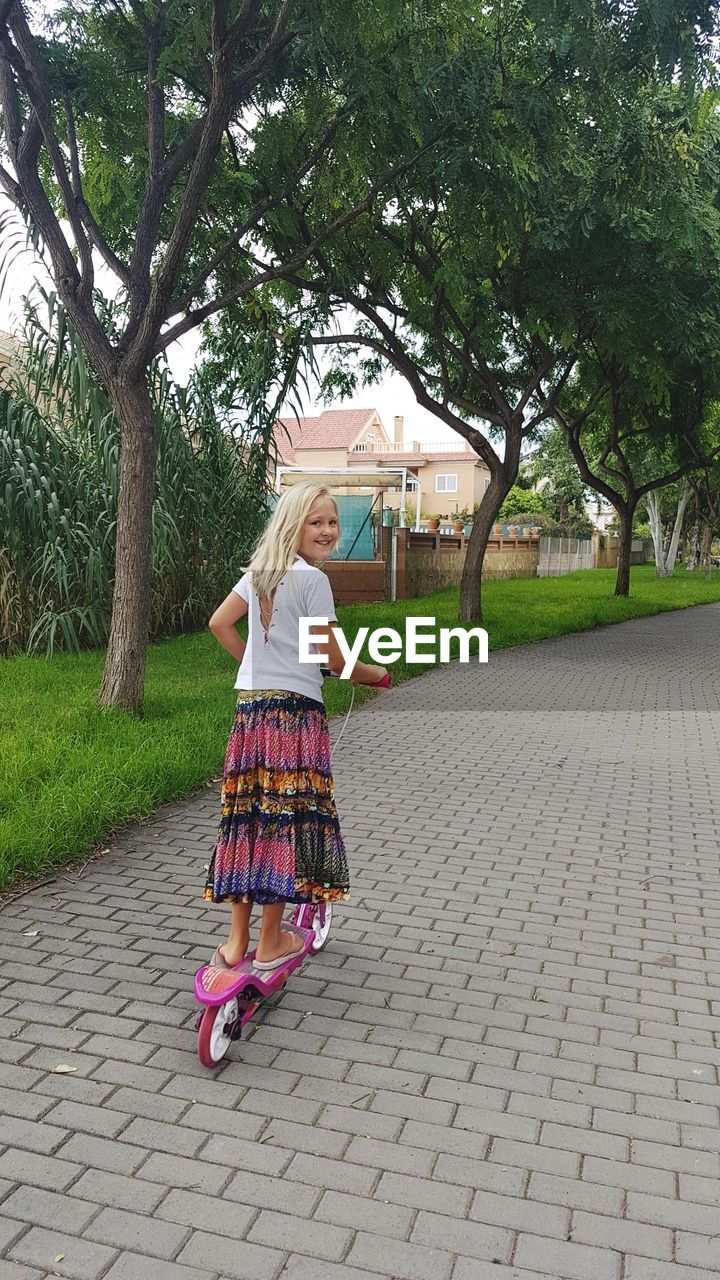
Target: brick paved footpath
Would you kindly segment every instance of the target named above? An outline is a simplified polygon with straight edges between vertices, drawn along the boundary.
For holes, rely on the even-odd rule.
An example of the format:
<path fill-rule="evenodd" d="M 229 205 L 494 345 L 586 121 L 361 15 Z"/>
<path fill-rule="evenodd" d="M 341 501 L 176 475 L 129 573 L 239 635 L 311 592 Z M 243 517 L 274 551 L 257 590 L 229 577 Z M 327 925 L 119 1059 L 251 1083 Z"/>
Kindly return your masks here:
<path fill-rule="evenodd" d="M 416 680 L 355 713 L 334 758 L 339 805 L 354 872 L 354 904 L 339 912 L 333 939 L 216 1072 L 204 1071 L 196 1057 L 191 975 L 221 935 L 226 911 L 203 904 L 198 896 L 217 820 L 217 787 L 125 831 L 105 858 L 11 904 L 0 914 L 0 1033 L 0 1280 L 34 1280 L 54 1274 L 85 1280 L 559 1280 L 717 1280 L 720 1273 L 720 1058 L 719 665 L 720 605 L 711 605 L 496 654 L 487 668 L 455 666 Z"/>

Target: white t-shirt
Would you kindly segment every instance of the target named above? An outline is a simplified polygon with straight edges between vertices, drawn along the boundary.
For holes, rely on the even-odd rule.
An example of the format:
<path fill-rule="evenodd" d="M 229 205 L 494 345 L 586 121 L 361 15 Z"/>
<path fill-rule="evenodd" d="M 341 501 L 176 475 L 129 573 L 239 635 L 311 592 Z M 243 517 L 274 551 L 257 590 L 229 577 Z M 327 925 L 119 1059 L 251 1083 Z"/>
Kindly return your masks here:
<path fill-rule="evenodd" d="M 252 574 L 246 573 L 232 589 L 249 604 L 248 641 L 235 684 L 235 688 L 244 690 L 281 689 L 302 694 L 322 702 L 322 678 L 319 664 L 299 662 L 299 618 L 304 617 L 322 617 L 334 622 L 337 617 L 330 583 L 325 573 L 298 557 L 280 581 L 275 592 L 272 613 L 267 634 L 262 625 L 258 598 L 252 584 Z M 309 644 L 310 651 L 318 652 L 318 646 Z"/>

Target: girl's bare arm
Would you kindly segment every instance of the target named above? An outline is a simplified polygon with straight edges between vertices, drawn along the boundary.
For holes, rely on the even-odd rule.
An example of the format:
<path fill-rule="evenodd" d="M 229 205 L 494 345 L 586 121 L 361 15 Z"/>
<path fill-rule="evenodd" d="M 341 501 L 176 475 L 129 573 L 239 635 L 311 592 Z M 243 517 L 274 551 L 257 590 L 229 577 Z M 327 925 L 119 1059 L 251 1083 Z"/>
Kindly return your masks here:
<path fill-rule="evenodd" d="M 328 666 L 333 672 L 338 674 L 343 671 L 346 660 L 335 637 L 333 623 L 326 628 L 312 627 L 312 641 L 317 644 L 321 651 L 328 654 Z M 387 674 L 385 667 L 356 661 L 349 678 L 352 683 L 375 683 L 381 679 Z"/>
<path fill-rule="evenodd" d="M 209 621 L 209 627 L 215 637 L 225 650 L 238 661 L 242 661 L 246 646 L 245 642 L 239 635 L 236 625 L 238 621 L 248 613 L 248 603 L 236 592 L 232 591 L 215 611 Z"/>

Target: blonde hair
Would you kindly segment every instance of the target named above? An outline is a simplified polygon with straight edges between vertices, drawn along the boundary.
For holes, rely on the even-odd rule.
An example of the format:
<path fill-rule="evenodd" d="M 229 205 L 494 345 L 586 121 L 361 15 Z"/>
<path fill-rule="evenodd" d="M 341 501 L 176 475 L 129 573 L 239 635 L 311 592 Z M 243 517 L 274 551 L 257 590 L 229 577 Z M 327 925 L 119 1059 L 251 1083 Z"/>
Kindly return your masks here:
<path fill-rule="evenodd" d="M 333 502 L 337 515 L 337 503 L 327 488 L 319 483 L 307 481 L 293 486 L 283 492 L 262 535 L 259 540 L 246 571 L 252 572 L 252 585 L 259 599 L 269 599 L 283 576 L 294 563 L 302 537 L 304 524 L 313 505 L 318 498 L 327 497 Z M 338 534 L 340 529 L 338 515 Z"/>

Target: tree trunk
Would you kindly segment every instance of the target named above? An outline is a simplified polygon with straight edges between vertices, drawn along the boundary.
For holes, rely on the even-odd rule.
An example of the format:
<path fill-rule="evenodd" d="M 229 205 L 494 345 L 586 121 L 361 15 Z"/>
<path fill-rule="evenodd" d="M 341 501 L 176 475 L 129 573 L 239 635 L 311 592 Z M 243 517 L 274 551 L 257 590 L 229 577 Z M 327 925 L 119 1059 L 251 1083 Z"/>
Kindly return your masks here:
<path fill-rule="evenodd" d="M 686 480 L 683 480 L 680 487 L 674 523 L 672 529 L 668 527 L 663 536 L 660 514 L 659 490 L 653 490 L 646 494 L 644 499 L 650 522 L 655 552 L 657 576 L 672 577 L 677 556 L 677 552 L 683 524 L 685 512 L 692 491 Z"/>
<path fill-rule="evenodd" d="M 667 575 L 673 576 L 676 561 L 679 542 L 681 534 L 687 505 L 691 496 L 691 489 L 686 479 L 683 479 L 679 495 L 675 521 L 666 557 Z"/>
<path fill-rule="evenodd" d="M 686 567 L 687 571 L 694 571 L 697 566 L 699 558 L 699 526 L 697 520 L 692 527 L 689 535 Z"/>
<path fill-rule="evenodd" d="M 703 521 L 700 540 L 700 550 L 699 559 L 700 567 L 705 569 L 707 579 L 711 579 L 711 560 L 710 551 L 713 535 L 713 525 L 708 521 Z"/>
<path fill-rule="evenodd" d="M 668 575 L 659 505 L 659 494 L 657 490 L 653 490 L 646 495 L 645 502 L 650 524 L 655 554 L 656 572 L 657 576 L 664 577 Z"/>
<path fill-rule="evenodd" d="M 616 509 L 618 513 L 620 528 L 615 596 L 629 597 L 630 577 L 630 565 L 633 518 L 636 504 L 626 503 Z"/>
<path fill-rule="evenodd" d="M 121 435 L 120 473 L 117 518 L 115 566 L 110 632 L 99 698 L 100 704 L 124 708 L 138 715 L 142 715 L 149 618 L 152 531 L 152 511 L 155 487 L 156 453 L 156 435 L 153 409 L 142 372 L 131 381 L 119 378 L 108 387 L 118 419 Z"/>
<path fill-rule="evenodd" d="M 467 545 L 460 588 L 460 604 L 459 617 L 462 622 L 482 623 L 482 572 L 487 543 L 498 512 L 516 477 L 517 469 L 511 475 L 503 465 L 491 477 L 491 481 L 481 501 Z"/>

